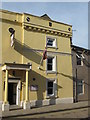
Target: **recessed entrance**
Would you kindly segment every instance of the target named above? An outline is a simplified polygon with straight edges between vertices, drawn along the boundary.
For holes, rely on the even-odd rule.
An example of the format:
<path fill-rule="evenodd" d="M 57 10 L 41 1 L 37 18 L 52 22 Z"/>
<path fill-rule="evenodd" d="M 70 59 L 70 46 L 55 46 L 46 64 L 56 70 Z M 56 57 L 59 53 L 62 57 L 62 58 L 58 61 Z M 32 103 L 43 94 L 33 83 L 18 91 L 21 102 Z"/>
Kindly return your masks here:
<path fill-rule="evenodd" d="M 9 80 L 8 83 L 8 101 L 10 105 L 20 105 L 20 80 Z"/>
<path fill-rule="evenodd" d="M 8 100 L 10 105 L 12 105 L 16 104 L 16 92 L 17 84 L 15 83 L 8 83 Z"/>

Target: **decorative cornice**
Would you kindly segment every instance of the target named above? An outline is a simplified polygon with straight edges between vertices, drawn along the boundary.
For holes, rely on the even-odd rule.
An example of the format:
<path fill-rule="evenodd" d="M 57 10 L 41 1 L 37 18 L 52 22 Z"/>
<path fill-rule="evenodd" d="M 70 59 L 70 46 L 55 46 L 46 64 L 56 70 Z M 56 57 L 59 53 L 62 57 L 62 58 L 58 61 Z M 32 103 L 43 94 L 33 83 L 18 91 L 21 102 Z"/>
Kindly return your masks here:
<path fill-rule="evenodd" d="M 70 33 L 66 32 L 60 31 L 52 29 L 44 28 L 45 27 L 32 26 L 23 24 L 23 28 L 28 31 L 40 32 L 43 33 L 55 35 L 64 37 L 68 37 L 68 38 L 72 37 L 72 33 L 68 32 Z"/>

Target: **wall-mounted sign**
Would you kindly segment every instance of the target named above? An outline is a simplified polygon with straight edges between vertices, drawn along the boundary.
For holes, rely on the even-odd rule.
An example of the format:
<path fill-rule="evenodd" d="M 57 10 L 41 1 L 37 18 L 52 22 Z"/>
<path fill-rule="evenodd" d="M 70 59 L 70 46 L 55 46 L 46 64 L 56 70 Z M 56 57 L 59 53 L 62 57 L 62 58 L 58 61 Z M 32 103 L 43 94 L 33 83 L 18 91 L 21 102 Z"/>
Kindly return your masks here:
<path fill-rule="evenodd" d="M 38 85 L 30 85 L 30 90 L 33 91 L 37 91 L 38 89 Z"/>

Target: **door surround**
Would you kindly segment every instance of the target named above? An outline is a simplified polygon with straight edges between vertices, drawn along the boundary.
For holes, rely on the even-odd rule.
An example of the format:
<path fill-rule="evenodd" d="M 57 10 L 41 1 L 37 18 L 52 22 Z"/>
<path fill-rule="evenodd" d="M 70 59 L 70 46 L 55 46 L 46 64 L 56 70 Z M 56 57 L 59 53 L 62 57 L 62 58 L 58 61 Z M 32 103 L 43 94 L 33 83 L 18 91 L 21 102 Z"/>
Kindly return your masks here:
<path fill-rule="evenodd" d="M 17 84 L 16 89 L 16 105 L 20 105 L 20 88 L 21 84 L 20 80 L 15 80 L 15 78 L 13 79 L 8 79 L 8 83 L 16 83 Z"/>

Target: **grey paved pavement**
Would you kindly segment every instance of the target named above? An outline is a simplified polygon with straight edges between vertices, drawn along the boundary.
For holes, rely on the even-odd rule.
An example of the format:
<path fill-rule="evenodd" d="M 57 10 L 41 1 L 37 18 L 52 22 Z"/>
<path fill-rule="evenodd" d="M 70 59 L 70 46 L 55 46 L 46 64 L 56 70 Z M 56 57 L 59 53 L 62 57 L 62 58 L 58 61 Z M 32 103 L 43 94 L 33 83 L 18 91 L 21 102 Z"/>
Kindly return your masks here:
<path fill-rule="evenodd" d="M 11 119 L 16 118 L 14 119 L 20 118 L 18 119 L 22 118 L 20 119 L 36 118 L 87 118 L 88 116 L 88 111 L 89 113 L 88 109 L 90 106 L 89 107 L 88 102 L 80 102 L 76 103 L 62 104 L 47 106 L 46 106 L 38 108 L 34 108 L 29 110 L 24 110 L 22 109 L 18 110 L 14 110 L 6 112 L 3 112 L 2 116 L 6 119 L 7 118 Z"/>

